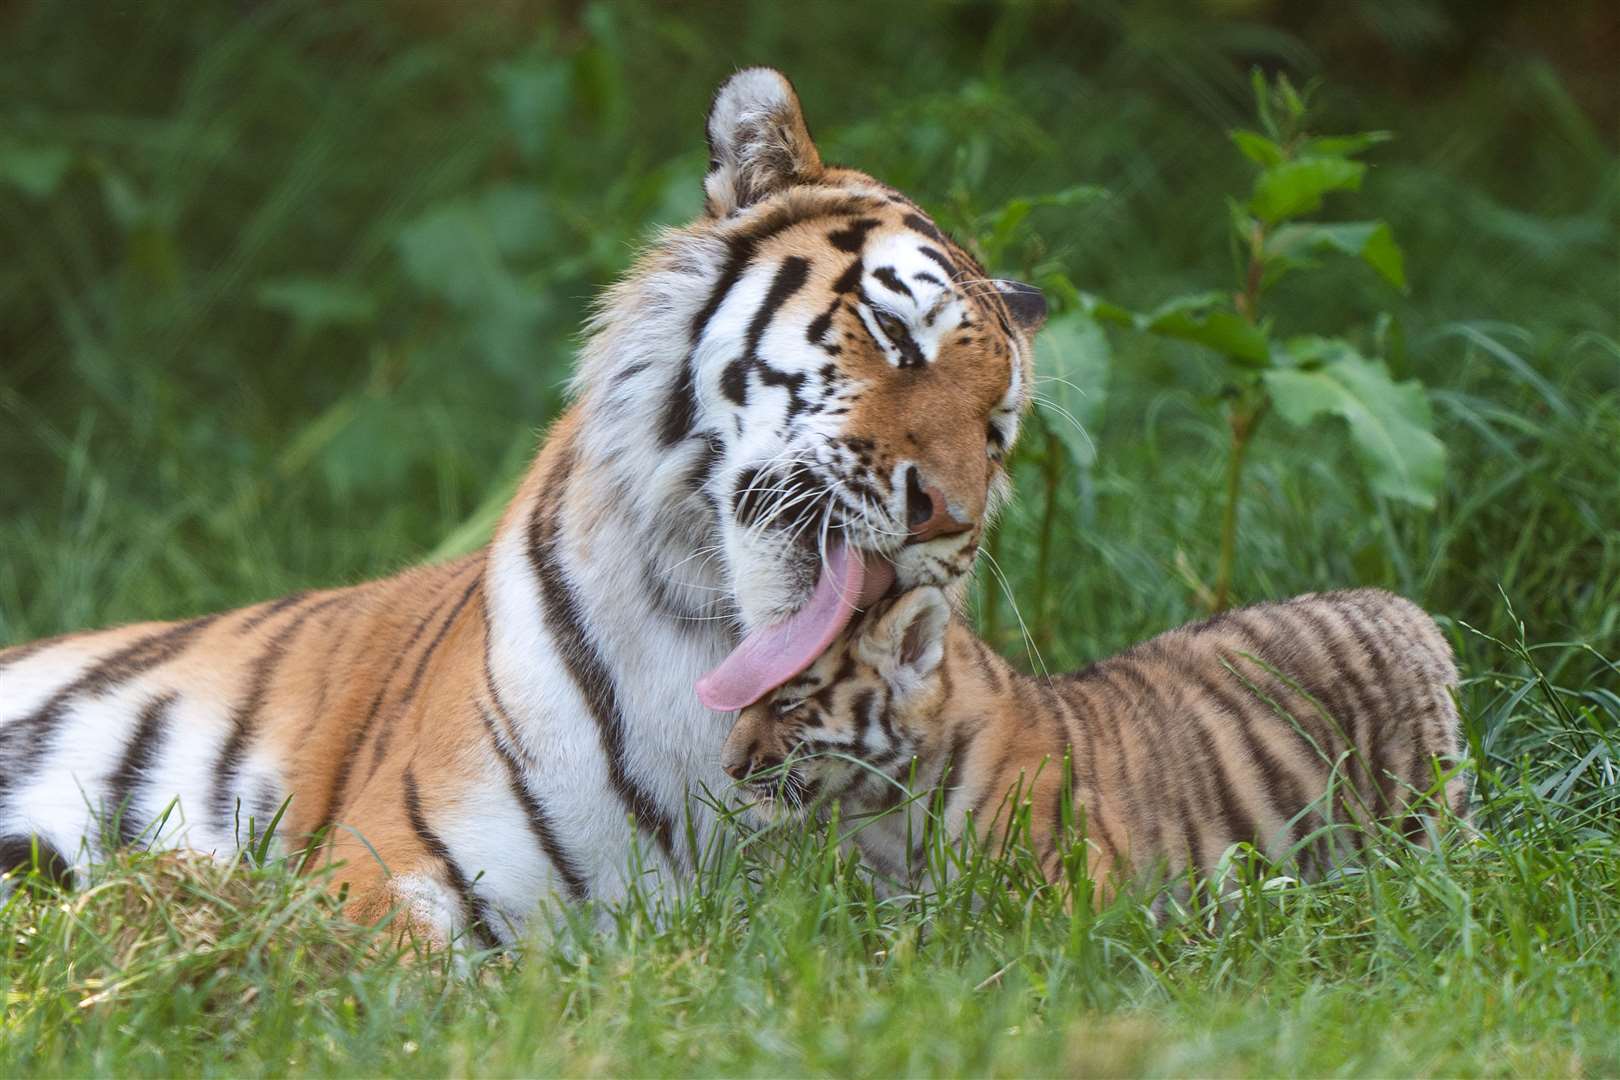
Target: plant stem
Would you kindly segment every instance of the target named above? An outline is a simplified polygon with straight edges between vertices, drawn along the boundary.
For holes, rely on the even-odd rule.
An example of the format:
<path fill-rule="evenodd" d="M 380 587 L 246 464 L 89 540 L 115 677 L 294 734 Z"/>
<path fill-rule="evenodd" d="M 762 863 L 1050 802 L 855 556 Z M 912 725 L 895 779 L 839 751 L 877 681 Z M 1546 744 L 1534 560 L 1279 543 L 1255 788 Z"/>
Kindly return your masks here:
<path fill-rule="evenodd" d="M 1255 432 L 1269 405 L 1269 398 L 1261 397 L 1256 405 L 1241 401 L 1233 406 L 1229 419 L 1232 439 L 1227 472 L 1226 498 L 1223 514 L 1220 557 L 1211 610 L 1217 613 L 1229 607 L 1231 578 L 1235 559 L 1236 534 L 1242 475 L 1248 448 Z"/>
<path fill-rule="evenodd" d="M 1221 545 L 1216 583 L 1210 605 L 1212 612 L 1218 613 L 1229 607 L 1231 579 L 1235 560 L 1236 537 L 1242 474 L 1248 448 L 1257 427 L 1269 406 L 1269 398 L 1261 388 L 1257 397 L 1258 382 L 1248 393 L 1241 393 L 1228 414 L 1231 437 L 1227 474 L 1226 499 L 1223 511 Z M 1250 324 L 1258 324 L 1258 307 L 1264 283 L 1264 248 L 1267 230 L 1261 222 L 1255 220 L 1249 236 L 1250 258 L 1244 275 L 1242 291 L 1234 297 L 1236 308 Z"/>

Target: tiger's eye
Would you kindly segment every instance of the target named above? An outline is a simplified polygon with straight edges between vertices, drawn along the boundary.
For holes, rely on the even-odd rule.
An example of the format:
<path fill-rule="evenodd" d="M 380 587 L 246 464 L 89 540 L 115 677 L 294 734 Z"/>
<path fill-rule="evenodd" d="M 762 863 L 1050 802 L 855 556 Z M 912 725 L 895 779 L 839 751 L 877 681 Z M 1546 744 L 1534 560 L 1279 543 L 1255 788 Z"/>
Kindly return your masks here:
<path fill-rule="evenodd" d="M 906 327 L 899 319 L 892 315 L 882 312 L 877 312 L 876 317 L 879 327 L 893 342 L 897 343 L 907 335 Z"/>

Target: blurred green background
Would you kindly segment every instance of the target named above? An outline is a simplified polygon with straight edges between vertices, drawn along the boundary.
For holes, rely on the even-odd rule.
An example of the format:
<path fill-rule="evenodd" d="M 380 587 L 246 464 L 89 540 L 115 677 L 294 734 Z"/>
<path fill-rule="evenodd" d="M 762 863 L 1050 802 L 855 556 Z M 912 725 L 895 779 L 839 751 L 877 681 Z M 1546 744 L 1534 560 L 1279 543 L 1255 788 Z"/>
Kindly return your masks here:
<path fill-rule="evenodd" d="M 1371 343 L 1375 311 L 1396 315 L 1379 349 L 1399 376 L 1424 379 L 1451 459 L 1439 510 L 1415 511 L 1373 498 L 1335 441 L 1268 427 L 1248 473 L 1237 590 L 1240 600 L 1359 582 L 1392 586 L 1476 625 L 1509 627 L 1500 586 L 1543 635 L 1615 644 L 1620 406 L 1616 17 L 1613 4 L 1415 0 L 853 4 L 460 3 L 443 0 L 109 3 L 13 2 L 0 20 L 0 643 L 90 624 L 205 610 L 307 585 L 352 581 L 470 542 L 560 405 L 588 305 L 656 225 L 688 220 L 700 206 L 703 116 L 712 87 L 738 65 L 774 63 L 795 79 L 823 152 L 904 188 L 970 241 L 981 215 L 1011 198 L 1095 183 L 1108 198 L 1038 210 L 995 269 L 1039 279 L 1056 274 L 1140 310 L 1184 290 L 1225 286 L 1232 272 L 1224 197 L 1246 191 L 1250 171 L 1224 134 L 1250 118 L 1249 67 L 1320 78 L 1319 130 L 1391 129 L 1353 215 L 1389 219 L 1406 249 L 1411 292 L 1400 296 L 1360 266 L 1289 279 L 1268 303 L 1283 332 L 1342 332 Z M 1086 392 L 1098 463 L 1054 487 L 1060 532 L 1050 581 L 1031 580 L 1041 463 L 1026 455 L 998 551 L 1018 607 L 1054 664 L 1097 654 L 1195 613 L 1184 568 L 1206 575 L 1215 555 L 1223 442 L 1218 369 L 1195 350 L 1115 332 L 1113 368 Z M 996 644 L 1019 651 L 1018 620 L 1001 617 Z"/>
<path fill-rule="evenodd" d="M 233 932 L 174 917 L 159 860 L 122 862 L 82 897 L 0 903 L 0 1073 L 665 1074 L 1606 1074 L 1620 1062 L 1620 845 L 1620 550 L 1620 10 L 1613 1 L 1401 0 L 1016 3 L 633 3 L 0 0 L 0 645 L 76 627 L 219 608 L 312 585 L 349 582 L 474 544 L 563 400 L 584 314 L 653 228 L 697 212 L 708 94 L 736 66 L 773 63 L 793 76 L 824 151 L 906 189 L 1001 272 L 1044 283 L 1073 320 L 1073 286 L 1141 311 L 1186 292 L 1231 287 L 1244 257 L 1229 244 L 1228 196 L 1246 196 L 1254 172 L 1226 135 L 1251 121 L 1250 67 L 1321 82 L 1315 127 L 1326 134 L 1389 128 L 1361 192 L 1330 197 L 1326 220 L 1386 218 L 1405 249 L 1406 293 L 1349 258 L 1285 278 L 1264 300 L 1278 335 L 1341 335 L 1403 379 L 1421 379 L 1450 459 L 1432 510 L 1373 494 L 1336 420 L 1262 425 L 1245 474 L 1234 593 L 1240 601 L 1360 583 L 1395 588 L 1435 611 L 1457 647 L 1480 834 L 1319 886 L 1249 891 L 1231 919 L 1159 922 L 1122 903 L 1092 919 L 991 869 L 933 902 L 883 904 L 814 829 L 651 926 L 628 904 L 607 930 L 460 981 L 338 950 L 332 923 L 286 875 L 235 875 L 241 895 L 183 894 Z M 1027 666 L 1069 667 L 1201 613 L 1192 587 L 1216 566 L 1227 444 L 1222 365 L 1197 347 L 1112 328 L 1076 382 L 1038 384 L 1083 421 L 1096 455 L 1055 453 L 1066 418 L 1039 407 L 1013 460 L 1016 493 L 979 580 L 978 612 L 996 647 Z M 1009 207 L 1079 185 L 1109 193 L 1035 208 L 1020 231 L 996 235 Z"/>

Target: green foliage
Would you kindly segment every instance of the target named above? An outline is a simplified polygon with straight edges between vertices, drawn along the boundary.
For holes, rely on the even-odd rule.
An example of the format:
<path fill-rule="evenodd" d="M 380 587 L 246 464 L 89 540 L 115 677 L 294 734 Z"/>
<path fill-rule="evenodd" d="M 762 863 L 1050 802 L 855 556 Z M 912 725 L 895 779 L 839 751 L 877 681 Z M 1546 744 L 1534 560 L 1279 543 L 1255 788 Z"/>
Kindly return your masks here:
<path fill-rule="evenodd" d="M 1261 131 L 1239 129 L 1229 133 L 1234 144 L 1259 170 L 1247 203 L 1228 203 L 1234 247 L 1245 255 L 1236 292 L 1198 292 L 1173 299 L 1144 314 L 1134 314 L 1116 304 L 1089 296 L 1081 301 L 1094 318 L 1157 336 L 1195 343 L 1222 356 L 1233 368 L 1228 408 L 1231 442 L 1221 556 L 1213 589 L 1196 585 L 1208 606 L 1217 611 L 1229 604 L 1242 473 L 1249 444 L 1262 418 L 1273 408 L 1288 422 L 1303 427 L 1324 414 L 1342 417 L 1370 487 L 1380 495 L 1432 509 L 1443 478 L 1444 447 L 1433 434 L 1432 415 L 1419 382 L 1395 383 L 1384 362 L 1364 359 L 1347 339 L 1323 337 L 1277 341 L 1271 320 L 1259 314 L 1265 294 L 1290 271 L 1315 267 L 1316 254 L 1341 254 L 1359 258 L 1397 289 L 1406 289 L 1405 259 L 1389 225 L 1382 221 L 1331 223 L 1293 221 L 1321 209 L 1329 193 L 1360 190 L 1368 166 L 1352 157 L 1390 139 L 1382 130 L 1345 136 L 1311 136 L 1306 132 L 1307 102 L 1284 74 L 1271 84 L 1256 69 L 1252 80 Z"/>
<path fill-rule="evenodd" d="M 1321 414 L 1340 415 L 1348 424 L 1356 453 L 1376 493 L 1432 510 L 1443 478 L 1444 448 L 1432 432 L 1432 412 L 1422 386 L 1415 381 L 1395 383 L 1382 362 L 1366 360 L 1341 340 L 1297 339 L 1283 345 L 1297 366 L 1274 366 L 1261 374 L 1267 395 L 1280 416 L 1296 426 L 1304 427 Z"/>

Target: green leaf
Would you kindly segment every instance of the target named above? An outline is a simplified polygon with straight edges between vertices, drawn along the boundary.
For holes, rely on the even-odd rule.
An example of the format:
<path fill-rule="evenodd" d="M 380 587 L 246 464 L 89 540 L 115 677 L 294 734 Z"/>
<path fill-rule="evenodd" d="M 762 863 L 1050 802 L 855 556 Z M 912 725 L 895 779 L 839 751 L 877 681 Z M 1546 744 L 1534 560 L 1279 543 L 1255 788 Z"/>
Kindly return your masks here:
<path fill-rule="evenodd" d="M 1136 319 L 1138 328 L 1161 336 L 1190 341 L 1212 349 L 1236 361 L 1252 367 L 1266 367 L 1270 361 L 1268 336 L 1263 328 L 1250 323 L 1231 309 L 1229 296 L 1219 292 L 1193 295 L 1176 299 Z"/>
<path fill-rule="evenodd" d="M 68 149 L 57 146 L 32 147 L 8 146 L 0 150 L 0 179 L 19 189 L 32 198 L 42 200 L 52 195 L 60 184 L 72 164 L 73 156 Z"/>
<path fill-rule="evenodd" d="M 1244 129 L 1236 129 L 1228 133 L 1231 140 L 1246 157 L 1263 167 L 1271 167 L 1284 161 L 1284 152 L 1276 142 L 1257 132 Z"/>
<path fill-rule="evenodd" d="M 1306 114 L 1306 104 L 1293 85 L 1285 71 L 1278 75 L 1278 97 L 1288 112 L 1291 121 L 1296 124 Z"/>
<path fill-rule="evenodd" d="M 1117 304 L 1090 294 L 1080 294 L 1081 312 L 1091 319 L 1206 346 L 1247 367 L 1263 368 L 1271 363 L 1269 336 L 1264 325 L 1257 326 L 1240 317 L 1230 306 L 1230 296 L 1221 292 L 1205 292 L 1176 298 L 1145 314 L 1135 314 Z"/>
<path fill-rule="evenodd" d="M 1100 297 L 1087 293 L 1080 293 L 1081 310 L 1095 320 L 1134 329 L 1138 328 L 1137 316 L 1124 307 Z"/>
<path fill-rule="evenodd" d="M 1416 380 L 1396 384 L 1383 363 L 1366 360 L 1344 345 L 1340 358 L 1316 367 L 1273 368 L 1262 375 L 1278 414 L 1300 427 L 1325 414 L 1341 416 L 1347 423 L 1356 455 L 1375 493 L 1432 509 L 1443 478 L 1445 447 L 1433 433 L 1432 413 L 1424 389 Z M 1323 339 L 1310 339 L 1317 352 L 1323 352 Z"/>
<path fill-rule="evenodd" d="M 1355 134 L 1335 136 L 1321 136 L 1304 140 L 1299 149 L 1299 157 L 1352 157 L 1372 147 L 1393 140 L 1394 134 L 1388 131 L 1372 131 Z"/>
<path fill-rule="evenodd" d="M 1101 424 L 1112 352 L 1105 331 L 1098 321 L 1084 311 L 1071 311 L 1051 319 L 1036 338 L 1036 366 L 1040 409 L 1046 410 L 1049 430 L 1060 439 L 1073 462 L 1080 468 L 1090 468 L 1096 462 L 1096 449 L 1090 433 Z"/>
<path fill-rule="evenodd" d="M 1287 339 L 1276 352 L 1280 354 L 1277 358 L 1281 365 L 1308 369 L 1314 369 L 1346 358 L 1363 359 L 1349 342 L 1341 338 L 1332 338 L 1315 335 L 1302 335 Z"/>
<path fill-rule="evenodd" d="M 1267 169 L 1257 177 L 1250 206 L 1255 215 L 1268 223 L 1284 220 L 1319 209 L 1324 195 L 1333 191 L 1359 189 L 1366 167 L 1363 163 L 1340 158 L 1313 157 L 1291 160 Z"/>
<path fill-rule="evenodd" d="M 300 331 L 307 332 L 329 326 L 362 325 L 369 323 L 375 317 L 377 306 L 375 298 L 367 291 L 341 280 L 301 277 L 291 277 L 262 282 L 255 291 L 255 299 L 261 307 L 286 314 L 296 322 Z"/>
<path fill-rule="evenodd" d="M 1252 67 L 1250 73 L 1251 88 L 1255 98 L 1256 114 L 1266 134 L 1275 139 L 1279 134 L 1277 126 L 1270 109 L 1271 91 L 1264 72 L 1258 67 Z"/>
<path fill-rule="evenodd" d="M 1062 207 L 1078 205 L 1099 200 L 1107 196 L 1107 190 L 1093 185 L 1080 184 L 1042 195 L 1015 197 L 981 216 L 975 230 L 983 236 L 988 251 L 1000 252 L 1010 243 L 1019 227 L 1034 209 L 1046 207 Z"/>
<path fill-rule="evenodd" d="M 1403 255 L 1388 225 L 1381 221 L 1334 224 L 1294 224 L 1280 227 L 1267 239 L 1265 256 L 1296 262 L 1314 254 L 1335 253 L 1361 258 L 1389 283 L 1402 290 L 1406 287 Z"/>

